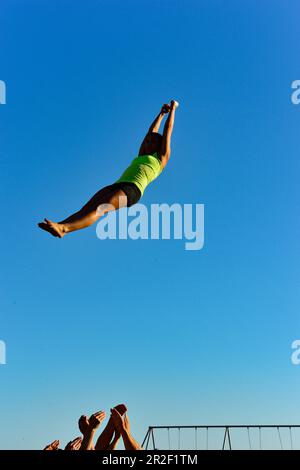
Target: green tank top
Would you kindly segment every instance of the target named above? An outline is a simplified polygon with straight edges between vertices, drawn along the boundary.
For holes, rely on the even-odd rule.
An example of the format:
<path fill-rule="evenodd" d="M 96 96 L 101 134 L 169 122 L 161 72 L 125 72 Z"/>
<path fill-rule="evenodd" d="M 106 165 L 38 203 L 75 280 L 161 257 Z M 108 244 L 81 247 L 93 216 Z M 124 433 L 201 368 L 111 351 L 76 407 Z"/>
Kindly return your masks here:
<path fill-rule="evenodd" d="M 138 187 L 142 195 L 146 187 L 155 179 L 159 176 L 163 169 L 162 164 L 157 155 L 157 152 L 152 155 L 144 155 L 136 157 L 131 163 L 130 165 L 116 182 L 127 182 L 134 183 Z"/>

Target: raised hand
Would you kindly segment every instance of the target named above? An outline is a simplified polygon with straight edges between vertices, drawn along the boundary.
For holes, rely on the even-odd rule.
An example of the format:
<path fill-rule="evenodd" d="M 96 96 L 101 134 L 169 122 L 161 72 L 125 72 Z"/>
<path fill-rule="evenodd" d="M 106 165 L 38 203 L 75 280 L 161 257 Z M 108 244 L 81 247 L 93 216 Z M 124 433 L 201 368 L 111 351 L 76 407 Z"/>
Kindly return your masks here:
<path fill-rule="evenodd" d="M 179 102 L 175 100 L 171 100 L 170 107 L 171 109 L 175 109 L 179 106 Z"/>
<path fill-rule="evenodd" d="M 116 446 L 120 437 L 120 432 L 116 431 L 113 420 L 111 415 L 104 429 L 99 437 L 95 446 L 95 450 L 113 450 Z M 126 405 L 120 404 L 113 407 L 122 415 L 126 414 L 127 409 Z"/>
<path fill-rule="evenodd" d="M 91 416 L 88 421 L 89 421 L 89 428 L 94 430 L 98 428 L 105 418 L 106 414 L 104 411 L 101 411 L 97 412 L 92 415 Z"/>
<path fill-rule="evenodd" d="M 81 430 L 83 434 L 83 438 L 81 446 L 81 450 L 93 450 L 94 448 L 93 444 L 93 440 L 96 430 L 100 425 L 105 418 L 106 414 L 103 410 L 92 414 L 89 419 L 85 416 L 81 416 L 78 423 Z"/>
<path fill-rule="evenodd" d="M 85 434 L 88 428 L 89 424 L 89 420 L 88 420 L 87 416 L 83 415 L 79 418 L 78 423 L 78 425 L 79 429 L 83 435 Z"/>
<path fill-rule="evenodd" d="M 82 438 L 80 437 L 78 437 L 71 441 L 66 445 L 65 450 L 72 451 L 77 451 L 81 448 Z"/>
<path fill-rule="evenodd" d="M 60 444 L 59 440 L 56 440 L 54 441 L 50 444 L 46 446 L 43 450 L 50 451 L 57 451 L 59 447 L 59 442 Z"/>
<path fill-rule="evenodd" d="M 170 111 L 170 107 L 171 108 L 169 104 L 163 104 L 162 109 L 161 107 L 161 112 L 162 114 L 166 114 Z"/>
<path fill-rule="evenodd" d="M 127 411 L 127 408 L 125 404 L 120 404 L 118 406 L 117 404 L 114 408 L 123 416 Z"/>
<path fill-rule="evenodd" d="M 124 444 L 124 446 L 126 450 L 141 450 L 141 447 L 133 437 L 131 434 L 130 430 L 130 426 L 128 417 L 126 414 L 123 418 L 120 413 L 114 408 L 115 409 L 111 409 L 111 415 L 115 428 L 116 434 L 120 433 L 122 437 Z"/>
<path fill-rule="evenodd" d="M 124 422 L 124 418 L 116 408 L 112 408 L 111 411 L 111 415 L 114 425 L 116 431 L 120 434 L 126 429 Z"/>

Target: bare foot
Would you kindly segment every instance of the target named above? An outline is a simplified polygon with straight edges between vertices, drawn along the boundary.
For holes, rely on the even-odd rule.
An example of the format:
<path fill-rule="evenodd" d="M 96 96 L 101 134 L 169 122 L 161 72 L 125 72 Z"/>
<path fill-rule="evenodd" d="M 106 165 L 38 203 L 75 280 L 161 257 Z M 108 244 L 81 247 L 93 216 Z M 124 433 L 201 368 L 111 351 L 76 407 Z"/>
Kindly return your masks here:
<path fill-rule="evenodd" d="M 61 238 L 65 235 L 64 227 L 63 225 L 49 220 L 45 218 L 44 220 L 45 222 L 38 223 L 38 226 L 42 229 L 52 234 L 53 236 Z"/>

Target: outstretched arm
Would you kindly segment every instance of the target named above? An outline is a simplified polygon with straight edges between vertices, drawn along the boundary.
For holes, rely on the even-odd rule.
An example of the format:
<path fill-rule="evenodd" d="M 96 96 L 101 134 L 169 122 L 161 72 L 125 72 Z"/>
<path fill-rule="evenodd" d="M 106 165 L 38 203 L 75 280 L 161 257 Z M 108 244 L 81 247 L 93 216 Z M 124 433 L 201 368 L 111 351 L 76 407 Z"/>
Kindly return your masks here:
<path fill-rule="evenodd" d="M 134 451 L 137 450 L 142 450 L 141 446 L 136 441 L 131 434 L 129 420 L 127 415 L 126 414 L 123 418 L 120 414 L 116 409 L 111 409 L 111 414 L 117 434 L 120 434 L 122 437 L 125 449 L 126 450 Z"/>
<path fill-rule="evenodd" d="M 81 450 L 93 450 L 93 440 L 95 433 L 97 429 L 105 418 L 105 412 L 101 411 L 100 412 L 94 413 L 89 419 L 89 423 L 84 432 L 82 442 L 80 449 Z"/>
<path fill-rule="evenodd" d="M 120 433 L 116 432 L 112 418 L 110 417 L 104 429 L 98 439 L 95 446 L 95 450 L 114 450 L 116 447 L 118 442 L 120 438 Z M 121 415 L 125 414 L 127 410 L 126 406 L 124 404 L 120 404 L 115 407 Z M 113 438 L 114 435 L 114 440 Z"/>
<path fill-rule="evenodd" d="M 112 441 L 109 445 L 107 449 L 109 451 L 116 450 L 121 437 L 122 436 L 118 433 L 116 431 L 114 437 Z"/>
<path fill-rule="evenodd" d="M 130 433 L 126 430 L 123 430 L 122 434 L 121 434 L 123 441 L 125 449 L 128 450 L 133 451 L 142 450 L 141 446 L 140 446 Z"/>
<path fill-rule="evenodd" d="M 164 126 L 163 136 L 160 156 L 162 163 L 163 167 L 165 167 L 170 157 L 171 153 L 171 136 L 173 131 L 175 116 L 175 111 L 178 105 L 177 101 L 172 100 L 171 102 L 171 106 L 169 114 Z"/>
<path fill-rule="evenodd" d="M 154 132 L 158 132 L 162 121 L 166 113 L 167 114 L 168 113 L 170 109 L 170 105 L 166 104 L 165 103 L 162 107 L 160 112 L 156 117 L 150 126 L 146 135 L 142 143 L 139 151 L 139 155 L 143 154 L 143 146 L 148 134 Z"/>
<path fill-rule="evenodd" d="M 170 109 L 170 105 L 166 104 L 165 103 L 162 107 L 160 112 L 156 117 L 149 128 L 148 133 L 151 132 L 158 132 L 160 127 L 160 125 L 164 116 L 164 115 L 168 113 Z"/>

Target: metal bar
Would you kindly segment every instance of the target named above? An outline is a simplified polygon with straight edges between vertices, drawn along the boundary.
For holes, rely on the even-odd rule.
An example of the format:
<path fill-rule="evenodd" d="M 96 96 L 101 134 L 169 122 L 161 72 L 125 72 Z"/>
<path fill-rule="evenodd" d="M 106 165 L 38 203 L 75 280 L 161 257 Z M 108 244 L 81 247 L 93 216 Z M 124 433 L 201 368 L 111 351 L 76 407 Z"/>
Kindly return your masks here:
<path fill-rule="evenodd" d="M 143 441 L 141 446 L 144 447 L 144 445 L 147 439 L 149 433 L 150 427 L 149 427 L 147 431 L 146 435 Z"/>
<path fill-rule="evenodd" d="M 151 437 L 154 450 L 155 448 L 154 429 L 167 429 L 169 433 L 170 429 L 176 429 L 179 431 L 182 429 L 193 429 L 197 432 L 197 429 L 206 429 L 207 433 L 209 429 L 224 429 L 225 433 L 224 432 L 223 449 L 225 446 L 227 437 L 230 450 L 232 447 L 230 434 L 230 430 L 235 429 L 246 429 L 249 435 L 249 429 L 259 429 L 259 445 L 262 449 L 262 438 L 261 433 L 262 429 L 289 429 L 290 432 L 291 448 L 293 448 L 292 429 L 299 429 L 300 425 L 297 424 L 293 425 L 286 424 L 280 425 L 259 425 L 255 424 L 247 425 L 242 424 L 238 425 L 176 425 L 164 426 L 160 425 L 156 426 L 149 426 L 148 430 L 144 439 L 142 446 L 143 448 L 146 442 L 146 448 L 147 450 L 150 442 Z"/>
<path fill-rule="evenodd" d="M 230 435 L 230 430 L 228 427 L 228 438 L 229 446 L 229 450 L 232 450 L 231 440 Z"/>
<path fill-rule="evenodd" d="M 150 426 L 147 433 L 147 434 L 145 438 L 145 441 L 147 437 L 146 445 L 146 449 L 148 449 L 150 438 L 151 430 Z"/>
<path fill-rule="evenodd" d="M 283 450 L 283 444 L 282 440 L 279 425 L 277 428 L 280 444 L 281 450 Z"/>
<path fill-rule="evenodd" d="M 225 448 L 227 433 L 228 428 L 225 428 L 224 437 L 223 439 L 222 450 L 226 449 Z"/>
<path fill-rule="evenodd" d="M 152 433 L 151 431 L 152 438 L 153 450 L 155 450 L 156 449 L 155 444 L 154 435 L 154 431 L 152 427 Z"/>
<path fill-rule="evenodd" d="M 178 428 L 182 429 L 187 428 L 185 429 L 190 429 L 195 428 L 201 429 L 211 428 L 209 429 L 226 428 L 231 428 L 229 429 L 236 428 L 278 428 L 276 427 L 283 428 L 300 428 L 300 425 L 250 425 L 244 424 L 246 425 L 183 425 L 155 426 L 151 426 L 151 429 L 178 429 Z"/>
<path fill-rule="evenodd" d="M 146 447 L 147 451 L 149 449 L 149 445 L 151 432 L 151 428 L 149 427 L 147 435 Z"/>

